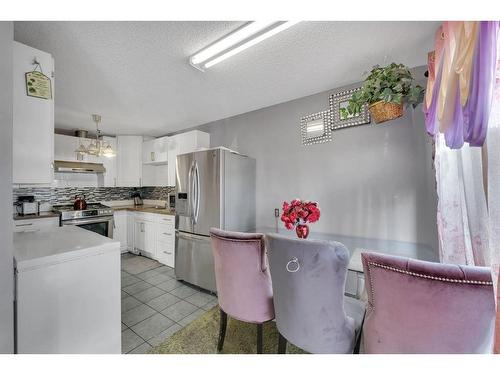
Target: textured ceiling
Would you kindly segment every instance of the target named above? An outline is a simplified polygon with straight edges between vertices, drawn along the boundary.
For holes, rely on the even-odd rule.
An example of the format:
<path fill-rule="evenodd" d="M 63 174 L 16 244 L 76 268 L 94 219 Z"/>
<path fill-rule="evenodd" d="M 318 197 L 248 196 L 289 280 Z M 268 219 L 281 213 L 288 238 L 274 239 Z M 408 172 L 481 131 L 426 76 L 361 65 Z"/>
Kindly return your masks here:
<path fill-rule="evenodd" d="M 438 22 L 303 22 L 217 65 L 203 73 L 188 65 L 188 57 L 220 37 L 240 26 L 243 22 L 15 22 L 15 40 L 51 53 L 54 57 L 56 66 L 55 115 L 56 127 L 67 129 L 84 128 L 93 129 L 90 113 L 102 114 L 102 131 L 108 134 L 140 134 L 157 136 L 243 113 L 359 81 L 362 74 L 375 64 L 396 61 L 412 66 L 426 64 L 426 53 L 432 48 L 434 32 Z"/>

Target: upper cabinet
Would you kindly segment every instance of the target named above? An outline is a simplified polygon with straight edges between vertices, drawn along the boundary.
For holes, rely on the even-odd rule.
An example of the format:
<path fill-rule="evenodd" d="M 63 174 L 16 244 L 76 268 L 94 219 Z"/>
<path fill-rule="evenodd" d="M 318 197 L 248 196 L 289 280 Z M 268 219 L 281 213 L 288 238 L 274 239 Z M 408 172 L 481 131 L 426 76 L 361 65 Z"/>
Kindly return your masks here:
<path fill-rule="evenodd" d="M 117 160 L 118 156 L 114 157 L 110 157 L 102 156 L 100 158 L 106 170 L 104 174 L 104 187 L 114 187 L 118 186 L 117 183 Z M 115 137 L 103 136 L 103 140 L 111 145 L 112 149 L 116 151 L 117 149 L 117 141 Z"/>
<path fill-rule="evenodd" d="M 143 142 L 143 164 L 166 164 L 168 161 L 168 137 L 162 137 Z"/>
<path fill-rule="evenodd" d="M 13 41 L 13 169 L 13 184 L 51 184 L 53 179 L 54 136 L 54 60 L 50 54 Z M 52 98 L 46 99 L 28 95 L 26 77 L 26 73 L 32 72 L 35 67 L 45 75 L 50 80 L 49 84 Z M 39 65 L 34 65 L 34 61 L 38 61 Z"/>
<path fill-rule="evenodd" d="M 116 139 L 117 143 L 116 150 L 117 150 L 116 163 L 117 167 L 116 186 L 125 187 L 138 187 L 142 186 L 142 150 L 143 136 L 130 136 L 117 136 Z"/>
<path fill-rule="evenodd" d="M 69 161 L 76 161 L 76 155 L 75 151 L 79 144 L 79 138 L 67 135 L 55 134 L 54 137 L 54 160 Z"/>
<path fill-rule="evenodd" d="M 176 159 L 177 155 L 191 152 L 210 147 L 210 134 L 196 130 L 195 130 L 168 137 L 168 186 L 175 186 L 176 182 Z"/>

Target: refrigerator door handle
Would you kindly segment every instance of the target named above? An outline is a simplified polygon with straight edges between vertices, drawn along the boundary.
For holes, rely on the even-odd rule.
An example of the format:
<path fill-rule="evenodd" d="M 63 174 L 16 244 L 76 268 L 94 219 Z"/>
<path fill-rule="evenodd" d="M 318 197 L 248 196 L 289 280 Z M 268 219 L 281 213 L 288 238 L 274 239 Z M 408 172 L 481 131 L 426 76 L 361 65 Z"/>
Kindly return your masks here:
<path fill-rule="evenodd" d="M 200 204 L 200 181 L 198 165 L 196 161 L 195 160 L 194 169 L 194 175 L 196 176 L 195 183 L 196 188 L 195 203 L 196 210 L 195 211 L 194 223 L 196 224 L 198 220 Z"/>
<path fill-rule="evenodd" d="M 194 224 L 194 202 L 195 204 L 194 197 L 194 180 L 193 176 L 194 172 L 194 161 L 189 168 L 188 179 L 188 186 L 189 191 L 188 192 L 190 205 L 189 210 L 191 216 L 191 220 Z"/>

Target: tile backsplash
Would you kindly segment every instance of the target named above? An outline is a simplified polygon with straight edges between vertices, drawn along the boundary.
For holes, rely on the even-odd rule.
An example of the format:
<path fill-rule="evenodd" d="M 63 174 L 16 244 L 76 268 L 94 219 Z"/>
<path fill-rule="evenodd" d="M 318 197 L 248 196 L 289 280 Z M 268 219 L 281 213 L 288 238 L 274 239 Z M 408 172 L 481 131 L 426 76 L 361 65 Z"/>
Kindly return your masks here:
<path fill-rule="evenodd" d="M 68 187 L 64 188 L 50 187 L 13 188 L 13 203 L 17 202 L 17 197 L 23 195 L 34 195 L 36 200 L 45 203 L 45 208 L 47 205 L 68 204 L 73 203 L 75 195 L 84 195 L 87 202 L 111 201 L 116 200 L 128 200 L 135 188 L 123 187 Z M 176 187 L 143 187 L 137 188 L 141 193 L 143 199 L 162 200 L 167 200 L 168 194 L 174 191 Z"/>

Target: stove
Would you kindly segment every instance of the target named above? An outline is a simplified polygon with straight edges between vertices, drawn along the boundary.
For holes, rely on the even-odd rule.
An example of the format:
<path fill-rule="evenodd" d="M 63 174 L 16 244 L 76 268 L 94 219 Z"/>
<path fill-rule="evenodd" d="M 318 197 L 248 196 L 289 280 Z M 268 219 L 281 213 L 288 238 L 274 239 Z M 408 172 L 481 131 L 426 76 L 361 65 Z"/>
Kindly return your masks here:
<path fill-rule="evenodd" d="M 75 225 L 80 227 L 97 233 L 110 238 L 113 238 L 113 228 L 114 224 L 113 217 L 113 210 L 111 207 L 98 203 L 87 204 L 86 210 L 74 210 L 73 205 L 63 205 L 53 206 L 53 210 L 60 215 L 60 226 L 69 225 Z"/>
<path fill-rule="evenodd" d="M 113 215 L 113 210 L 108 206 L 98 203 L 92 203 L 88 204 L 86 210 L 74 210 L 73 205 L 65 205 L 53 206 L 54 211 L 55 211 L 61 215 L 61 220 L 69 220 L 83 218 L 93 217 L 106 216 Z"/>

